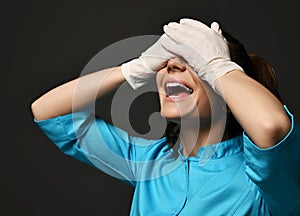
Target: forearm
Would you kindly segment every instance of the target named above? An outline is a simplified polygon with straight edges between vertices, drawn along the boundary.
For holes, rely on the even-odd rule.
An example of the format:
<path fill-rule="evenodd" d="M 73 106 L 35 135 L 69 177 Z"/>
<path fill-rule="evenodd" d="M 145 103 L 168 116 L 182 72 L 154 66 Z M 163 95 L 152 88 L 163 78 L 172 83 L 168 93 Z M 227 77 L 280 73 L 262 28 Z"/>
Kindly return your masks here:
<path fill-rule="evenodd" d="M 95 101 L 95 99 L 100 97 L 110 92 L 120 86 L 125 80 L 120 67 L 116 67 L 92 73 L 81 77 L 66 83 L 51 90 L 33 102 L 32 106 L 32 110 L 34 117 L 38 120 L 42 120 L 58 116 L 67 114 L 84 107 Z"/>
<path fill-rule="evenodd" d="M 221 77 L 215 82 L 217 90 L 219 91 L 233 114 L 245 131 L 249 137 L 253 140 L 255 144 L 262 148 L 267 148 L 273 146 L 285 136 L 288 132 L 290 130 L 291 124 L 290 120 L 285 111 L 282 104 L 275 96 L 259 83 L 240 71 L 236 70 L 228 73 Z"/>

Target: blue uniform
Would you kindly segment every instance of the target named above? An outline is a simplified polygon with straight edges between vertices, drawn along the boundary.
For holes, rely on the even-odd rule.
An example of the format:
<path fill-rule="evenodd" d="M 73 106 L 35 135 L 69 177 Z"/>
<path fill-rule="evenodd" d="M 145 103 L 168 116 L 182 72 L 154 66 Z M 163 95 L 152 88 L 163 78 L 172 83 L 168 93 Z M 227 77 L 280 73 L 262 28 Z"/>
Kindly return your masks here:
<path fill-rule="evenodd" d="M 168 144 L 166 138 L 155 140 L 149 140 L 138 137 L 129 136 L 126 132 L 106 122 L 92 114 L 87 110 L 46 120 L 35 121 L 54 144 L 66 154 L 103 171 L 135 187 L 130 215 L 152 216 L 177 215 L 185 216 L 250 215 L 256 216 L 261 215 L 283 216 L 288 215 L 300 215 L 300 129 L 293 116 L 285 107 L 292 121 L 292 127 L 286 137 L 273 147 L 266 149 L 259 149 L 245 133 L 236 137 L 213 145 L 200 148 L 197 156 L 188 158 L 181 154 L 181 148 L 171 148 Z"/>

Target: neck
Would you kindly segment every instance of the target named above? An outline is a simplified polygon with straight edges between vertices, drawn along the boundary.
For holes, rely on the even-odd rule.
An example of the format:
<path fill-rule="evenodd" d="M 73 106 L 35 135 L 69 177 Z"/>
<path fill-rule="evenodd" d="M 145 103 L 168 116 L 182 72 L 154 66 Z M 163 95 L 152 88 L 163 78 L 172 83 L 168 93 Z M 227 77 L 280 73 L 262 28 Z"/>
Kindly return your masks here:
<path fill-rule="evenodd" d="M 180 140 L 183 147 L 183 154 L 187 156 L 196 156 L 200 148 L 204 146 L 216 143 L 228 139 L 228 136 L 225 130 L 225 125 L 226 121 L 220 118 L 212 121 L 208 120 L 210 121 L 201 120 L 197 122 L 193 121 L 188 121 L 181 123 Z"/>

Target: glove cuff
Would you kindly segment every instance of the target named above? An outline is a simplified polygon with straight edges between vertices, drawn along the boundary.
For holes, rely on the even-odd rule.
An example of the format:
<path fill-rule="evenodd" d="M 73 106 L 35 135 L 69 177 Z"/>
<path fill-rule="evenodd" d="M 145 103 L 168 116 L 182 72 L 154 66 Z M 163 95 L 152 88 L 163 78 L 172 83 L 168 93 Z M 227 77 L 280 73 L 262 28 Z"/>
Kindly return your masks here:
<path fill-rule="evenodd" d="M 140 59 L 134 59 L 130 61 L 121 65 L 122 74 L 123 74 L 126 80 L 133 89 L 136 90 L 141 87 L 145 85 L 149 79 L 153 77 L 155 74 L 155 72 L 149 69 L 144 65 Z"/>
<path fill-rule="evenodd" d="M 215 81 L 222 76 L 233 70 L 239 70 L 243 72 L 244 72 L 243 68 L 241 67 L 237 64 L 229 59 L 217 59 L 215 60 L 214 60 L 207 65 L 204 71 L 203 79 L 207 81 L 217 94 L 219 94 L 215 87 Z"/>

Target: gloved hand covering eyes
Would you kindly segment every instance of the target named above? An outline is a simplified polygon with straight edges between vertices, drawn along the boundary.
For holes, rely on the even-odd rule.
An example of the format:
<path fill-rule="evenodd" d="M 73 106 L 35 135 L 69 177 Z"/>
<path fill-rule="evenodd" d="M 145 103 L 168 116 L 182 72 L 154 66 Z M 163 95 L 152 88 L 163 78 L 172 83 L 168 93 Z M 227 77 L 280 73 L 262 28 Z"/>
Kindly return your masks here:
<path fill-rule="evenodd" d="M 130 85 L 133 89 L 137 89 L 141 87 L 146 84 L 151 77 L 155 76 L 156 72 L 160 70 L 170 58 L 176 58 L 176 54 L 170 52 L 163 47 L 161 45 L 164 40 L 167 43 L 172 40 L 164 34 L 155 43 L 144 52 L 143 52 L 139 58 L 130 61 L 121 65 L 122 72 L 125 78 Z"/>
<path fill-rule="evenodd" d="M 201 79 L 207 81 L 212 87 L 216 91 L 214 84 L 216 79 L 233 70 L 237 69 L 243 71 L 243 69 L 238 65 L 230 60 L 230 55 L 228 45 L 225 38 L 223 36 L 221 30 L 216 22 L 212 23 L 211 28 L 204 24 L 198 21 L 190 19 L 181 19 L 179 23 L 172 22 L 165 26 L 164 27 L 164 31 L 171 40 L 165 40 L 161 45 L 174 54 L 180 56 L 185 59 L 188 63 L 195 71 Z"/>

